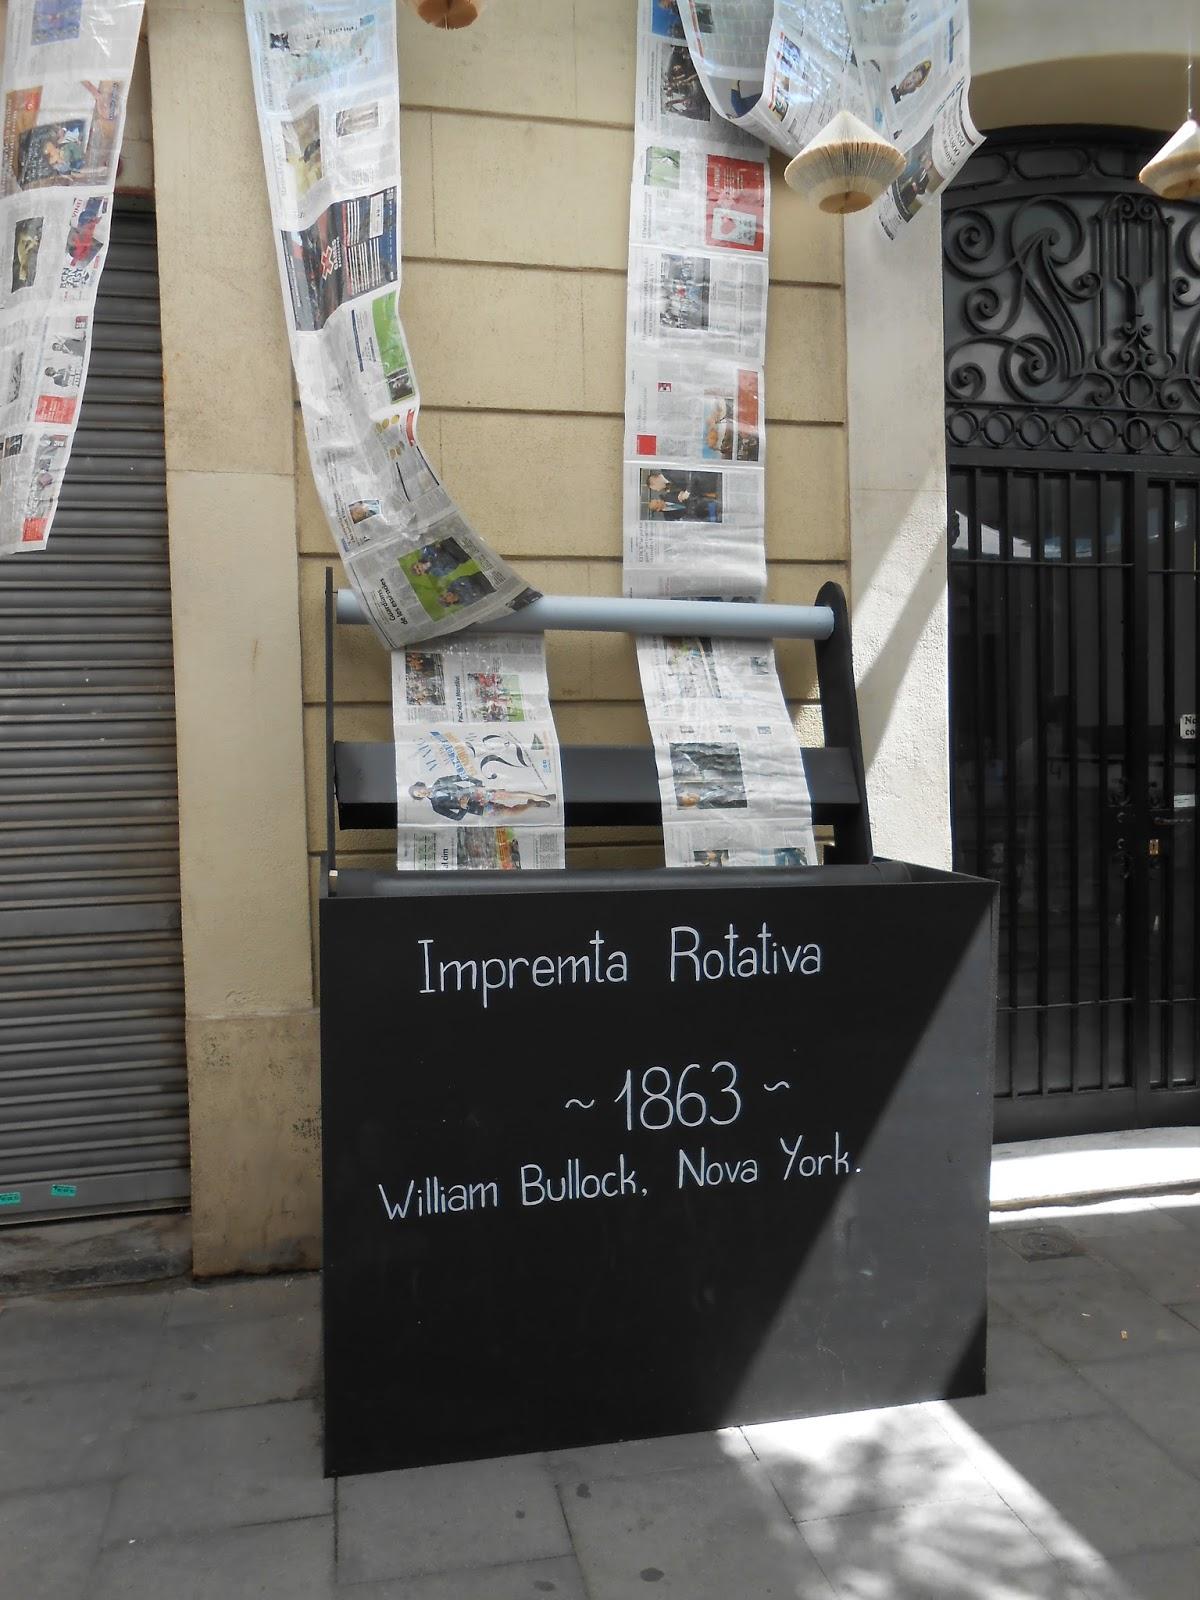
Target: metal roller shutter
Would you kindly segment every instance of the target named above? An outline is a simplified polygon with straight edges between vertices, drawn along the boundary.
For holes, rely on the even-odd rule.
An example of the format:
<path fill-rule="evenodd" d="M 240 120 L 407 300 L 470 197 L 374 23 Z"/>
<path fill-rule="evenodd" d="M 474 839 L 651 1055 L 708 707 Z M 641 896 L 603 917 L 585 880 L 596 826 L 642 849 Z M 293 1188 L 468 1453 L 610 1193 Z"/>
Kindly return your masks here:
<path fill-rule="evenodd" d="M 189 1180 L 171 632 L 156 241 L 153 214 L 133 201 L 118 200 L 96 314 L 90 376 L 61 502 L 47 551 L 0 561 L 0 1222 L 184 1202 Z"/>

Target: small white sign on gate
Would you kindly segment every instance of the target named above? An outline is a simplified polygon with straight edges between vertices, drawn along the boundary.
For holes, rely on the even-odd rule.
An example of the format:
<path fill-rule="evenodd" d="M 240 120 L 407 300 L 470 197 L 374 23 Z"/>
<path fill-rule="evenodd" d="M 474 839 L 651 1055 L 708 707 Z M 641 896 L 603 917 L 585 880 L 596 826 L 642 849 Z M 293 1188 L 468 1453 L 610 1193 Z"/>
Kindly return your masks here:
<path fill-rule="evenodd" d="M 1194 740 L 1196 736 L 1196 713 L 1187 713 L 1180 716 L 1179 724 L 1179 735 L 1182 740 Z"/>

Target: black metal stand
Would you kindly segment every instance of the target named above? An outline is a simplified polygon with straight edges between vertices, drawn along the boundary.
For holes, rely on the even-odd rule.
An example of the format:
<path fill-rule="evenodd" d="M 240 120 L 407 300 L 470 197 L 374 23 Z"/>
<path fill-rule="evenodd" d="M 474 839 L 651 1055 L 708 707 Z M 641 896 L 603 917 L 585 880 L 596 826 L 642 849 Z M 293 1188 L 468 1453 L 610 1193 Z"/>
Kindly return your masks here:
<path fill-rule="evenodd" d="M 829 582 L 822 587 L 815 603 L 832 608 L 836 622 L 831 637 L 815 644 L 825 747 L 806 748 L 802 753 L 816 823 L 832 826 L 834 844 L 826 849 L 827 865 L 867 865 L 873 857 L 847 604 L 841 586 Z M 326 870 L 337 874 L 335 821 L 344 830 L 388 829 L 396 825 L 394 750 L 390 743 L 337 741 L 334 728 L 334 638 L 336 606 L 332 569 L 327 569 L 325 593 Z M 566 826 L 646 827 L 662 821 L 654 754 L 648 748 L 592 745 L 561 749 Z M 335 875 L 328 892 L 346 892 L 352 880 L 357 892 L 370 892 L 367 875 L 355 872 L 351 881 Z M 391 892 L 380 884 L 373 892 Z"/>
<path fill-rule="evenodd" d="M 326 586 L 327 867 L 320 900 L 326 1471 L 352 1473 L 978 1393 L 984 1381 L 995 956 L 993 884 L 917 866 L 873 860 L 845 599 L 832 583 L 817 598 L 835 612 L 833 635 L 816 649 L 827 748 L 804 751 L 816 821 L 834 828 L 833 864 L 798 869 L 415 873 L 337 868 L 335 830 L 396 824 L 392 746 L 335 741 L 333 719 L 333 580 Z M 562 751 L 568 824 L 644 825 L 659 820 L 658 784 L 650 751 L 601 748 Z"/>

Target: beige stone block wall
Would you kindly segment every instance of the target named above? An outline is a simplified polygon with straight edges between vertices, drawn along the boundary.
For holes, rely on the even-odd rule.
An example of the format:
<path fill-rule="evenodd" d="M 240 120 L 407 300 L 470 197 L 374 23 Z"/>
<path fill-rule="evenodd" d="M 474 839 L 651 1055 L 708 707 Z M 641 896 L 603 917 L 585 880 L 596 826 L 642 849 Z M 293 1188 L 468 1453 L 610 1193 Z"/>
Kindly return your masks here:
<path fill-rule="evenodd" d="M 316 859 L 324 840 L 322 587 L 334 549 L 316 498 L 293 394 L 239 0 L 148 0 L 149 84 L 143 62 L 131 102 L 126 183 L 156 189 L 160 257 L 181 805 L 181 869 L 192 1135 L 195 1262 L 198 1273 L 280 1270 L 319 1261 L 319 1096 L 314 996 Z M 442 35 L 401 11 L 405 275 L 403 308 L 425 400 L 422 441 L 468 517 L 539 586 L 562 592 L 619 593 L 625 282 L 633 84 L 633 0 L 508 0 L 464 33 Z M 848 541 L 841 226 L 801 208 L 777 182 L 768 380 L 768 537 L 772 598 L 809 601 L 828 576 L 845 579 Z M 566 743 L 648 741 L 631 642 L 614 636 L 554 635 L 548 645 L 558 724 Z M 366 629 L 338 631 L 338 735 L 386 740 L 390 731 L 388 660 Z M 569 845 L 573 865 L 653 864 L 662 857 L 655 835 L 579 830 Z M 820 742 L 811 647 L 796 644 L 780 651 L 785 684 L 803 738 Z M 389 833 L 340 838 L 343 860 L 388 863 L 394 840 Z"/>
<path fill-rule="evenodd" d="M 180 863 L 192 1158 L 194 1265 L 199 1275 L 313 1266 L 319 1262 L 319 1147 L 318 1040 L 312 990 L 291 384 L 240 5 L 197 0 L 149 0 L 148 25 L 165 390 L 167 470 L 180 802 Z"/>
<path fill-rule="evenodd" d="M 423 396 L 421 442 L 468 519 L 533 583 L 551 592 L 620 593 L 625 287 L 632 139 L 635 0 L 508 0 L 463 33 L 441 35 L 402 10 L 399 21 L 403 111 L 403 313 Z M 806 208 L 786 189 L 776 163 L 766 393 L 768 424 L 768 546 L 771 599 L 809 602 L 827 577 L 846 581 L 848 536 L 842 225 Z M 557 635 L 547 641 L 559 736 L 568 743 L 649 742 L 631 641 L 619 635 Z M 297 490 L 310 855 L 321 850 L 324 824 L 322 588 L 334 548 L 312 485 L 297 411 Z M 339 737 L 384 739 L 390 735 L 389 660 L 365 629 L 340 629 L 336 657 Z M 652 835 L 617 838 L 589 829 L 568 841 L 571 865 L 652 864 L 661 857 Z M 812 647 L 795 643 L 780 650 L 785 688 L 808 742 L 820 742 Z M 390 835 L 343 835 L 337 843 L 344 862 L 386 862 L 393 846 Z"/>

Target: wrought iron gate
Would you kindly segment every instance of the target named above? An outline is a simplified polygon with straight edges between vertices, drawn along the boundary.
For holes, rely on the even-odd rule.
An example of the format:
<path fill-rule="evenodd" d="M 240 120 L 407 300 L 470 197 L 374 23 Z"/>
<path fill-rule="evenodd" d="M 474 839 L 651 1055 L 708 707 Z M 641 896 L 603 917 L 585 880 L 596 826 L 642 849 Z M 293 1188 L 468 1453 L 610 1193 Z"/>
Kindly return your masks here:
<path fill-rule="evenodd" d="M 1200 859 L 1196 837 L 1196 717 L 1200 709 L 1200 208 L 1160 202 L 1137 184 L 1136 173 L 1160 139 L 1110 130 L 1059 129 L 992 135 L 944 197 L 944 229 L 953 790 L 956 866 L 1001 882 L 997 1139 L 1200 1121 Z"/>

